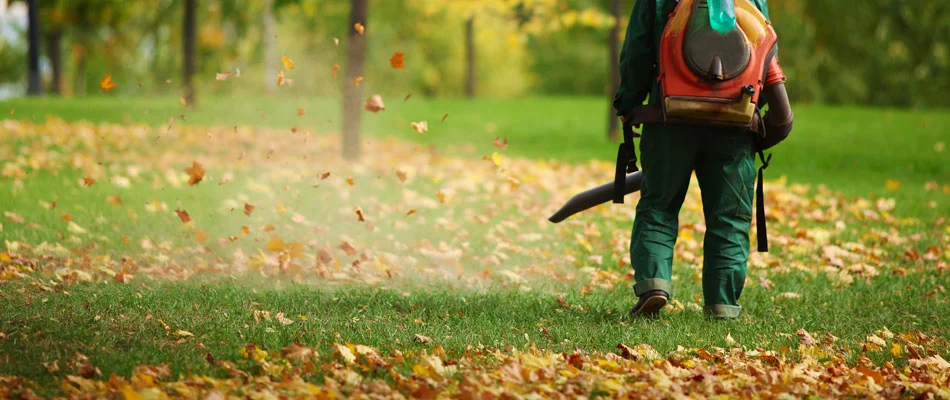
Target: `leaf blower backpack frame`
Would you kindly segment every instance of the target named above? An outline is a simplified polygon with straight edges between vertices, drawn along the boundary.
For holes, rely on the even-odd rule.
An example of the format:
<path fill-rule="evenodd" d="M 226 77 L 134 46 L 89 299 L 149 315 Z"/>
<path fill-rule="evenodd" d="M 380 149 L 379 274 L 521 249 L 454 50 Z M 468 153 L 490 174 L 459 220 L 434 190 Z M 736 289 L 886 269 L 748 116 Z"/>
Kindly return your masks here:
<path fill-rule="evenodd" d="M 659 73 L 657 78 L 662 90 L 662 98 L 652 104 L 634 108 L 633 120 L 624 122 L 623 133 L 624 140 L 618 151 L 613 203 L 624 203 L 626 173 L 637 172 L 633 126 L 643 123 L 677 124 L 732 127 L 751 132 L 760 140 L 765 137 L 765 129 L 758 105 L 768 73 L 768 67 L 777 50 L 777 35 L 769 22 L 750 0 L 735 0 L 736 27 L 725 33 L 720 33 L 711 28 L 708 2 L 717 0 L 657 0 L 658 18 L 669 11 L 668 20 L 661 37 L 658 63 Z M 758 151 L 762 164 L 759 169 L 756 193 L 758 246 L 760 252 L 768 251 L 764 206 L 763 172 L 772 158 Z"/>

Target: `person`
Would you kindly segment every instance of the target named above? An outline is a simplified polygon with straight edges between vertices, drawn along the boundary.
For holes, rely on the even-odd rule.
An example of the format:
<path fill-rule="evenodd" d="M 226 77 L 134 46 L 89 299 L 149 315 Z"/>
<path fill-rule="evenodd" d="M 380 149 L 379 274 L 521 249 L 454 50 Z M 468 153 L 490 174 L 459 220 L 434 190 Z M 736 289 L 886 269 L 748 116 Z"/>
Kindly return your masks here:
<path fill-rule="evenodd" d="M 621 84 L 614 100 L 614 107 L 625 125 L 643 126 L 640 143 L 642 177 L 641 196 L 636 208 L 629 259 L 635 272 L 634 291 L 639 300 L 630 311 L 633 316 L 656 316 L 673 294 L 671 281 L 674 250 L 679 228 L 678 216 L 694 170 L 700 187 L 706 227 L 703 248 L 702 284 L 706 318 L 734 319 L 740 315 L 741 307 L 738 303 L 744 285 L 749 254 L 755 174 L 755 154 L 773 146 L 787 137 L 791 129 L 793 118 L 784 85 L 786 78 L 782 71 L 774 47 L 766 60 L 752 58 L 752 62 L 765 62 L 761 94 L 757 106 L 769 104 L 768 114 L 761 118 L 755 117 L 749 125 L 764 127 L 757 134 L 741 128 L 691 121 L 687 123 L 652 120 L 640 113 L 660 107 L 664 97 L 662 81 L 661 42 L 668 21 L 679 4 L 672 0 L 637 0 L 630 19 L 620 57 Z M 735 0 L 752 3 L 764 17 L 768 31 L 774 33 L 769 22 L 766 0 Z M 717 55 L 711 67 L 722 79 L 721 61 Z M 761 217 L 760 235 L 764 234 L 764 212 Z M 649 94 L 649 105 L 642 105 Z M 668 117 L 671 112 L 668 108 L 663 114 Z"/>

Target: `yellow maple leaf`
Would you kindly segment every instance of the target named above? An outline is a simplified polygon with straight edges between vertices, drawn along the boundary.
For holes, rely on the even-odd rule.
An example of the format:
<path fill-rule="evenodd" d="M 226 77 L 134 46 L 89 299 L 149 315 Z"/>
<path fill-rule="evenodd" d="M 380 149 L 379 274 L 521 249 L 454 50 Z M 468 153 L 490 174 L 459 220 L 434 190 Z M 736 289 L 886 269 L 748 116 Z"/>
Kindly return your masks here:
<path fill-rule="evenodd" d="M 295 69 L 295 64 L 290 58 L 286 56 L 281 56 L 281 60 L 283 64 L 288 70 L 292 70 Z"/>

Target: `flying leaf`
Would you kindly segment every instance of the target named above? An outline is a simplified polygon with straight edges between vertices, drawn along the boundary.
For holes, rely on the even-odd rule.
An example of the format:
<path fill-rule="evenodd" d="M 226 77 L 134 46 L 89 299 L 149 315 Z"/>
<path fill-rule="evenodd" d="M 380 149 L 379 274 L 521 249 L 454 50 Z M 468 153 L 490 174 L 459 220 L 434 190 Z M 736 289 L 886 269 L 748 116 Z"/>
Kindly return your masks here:
<path fill-rule="evenodd" d="M 493 143 L 496 147 L 498 147 L 502 149 L 506 149 L 508 146 L 508 139 L 506 138 L 502 141 L 501 142 L 500 138 L 496 137 Z"/>
<path fill-rule="evenodd" d="M 333 65 L 331 73 L 331 75 L 333 78 L 337 78 L 339 70 L 340 72 L 341 67 L 338 65 Z"/>
<path fill-rule="evenodd" d="M 397 52 L 391 57 L 390 62 L 392 67 L 396 69 L 403 69 L 404 67 L 404 54 L 405 53 Z"/>
<path fill-rule="evenodd" d="M 204 245 L 207 241 L 209 237 L 209 234 L 204 231 L 200 229 L 199 229 L 195 231 L 195 241 L 199 244 Z"/>
<path fill-rule="evenodd" d="M 189 186 L 193 186 L 197 184 L 202 181 L 205 174 L 205 170 L 202 165 L 196 161 L 193 161 L 193 166 L 185 168 L 185 172 L 189 174 L 189 180 L 188 182 Z"/>
<path fill-rule="evenodd" d="M 400 182 L 405 183 L 407 179 L 407 173 L 404 171 L 400 170 L 396 170 L 395 173 Z"/>
<path fill-rule="evenodd" d="M 365 222 L 365 215 L 362 209 L 358 206 L 356 206 L 355 208 L 354 206 L 354 211 L 356 214 L 358 218 L 359 222 Z"/>
<path fill-rule="evenodd" d="M 355 256 L 358 252 L 355 247 L 352 246 L 349 242 L 345 241 L 344 241 L 337 247 L 344 251 L 344 253 L 348 256 Z"/>
<path fill-rule="evenodd" d="M 407 217 L 417 212 L 415 209 L 411 209 L 403 216 Z"/>
<path fill-rule="evenodd" d="M 297 112 L 297 116 L 299 117 L 301 117 L 305 116 L 305 112 L 304 108 L 300 107 L 298 107 Z"/>
<path fill-rule="evenodd" d="M 295 64 L 290 58 L 286 56 L 281 56 L 281 60 L 283 64 L 288 70 L 292 70 L 295 69 Z"/>
<path fill-rule="evenodd" d="M 333 39 L 335 46 L 338 46 L 340 42 L 340 40 L 338 38 L 334 37 Z"/>
<path fill-rule="evenodd" d="M 232 72 L 230 71 L 223 73 L 216 73 L 216 80 L 219 81 L 225 81 L 232 76 Z"/>
<path fill-rule="evenodd" d="M 349 176 L 346 180 L 346 182 L 349 186 L 353 186 L 355 185 L 355 181 L 354 178 L 350 177 Z"/>
<path fill-rule="evenodd" d="M 428 131 L 428 125 L 426 121 L 422 121 L 420 122 L 412 122 L 411 125 L 412 129 L 419 133 L 424 133 Z"/>
<path fill-rule="evenodd" d="M 192 220 L 191 219 L 187 211 L 179 209 L 176 209 L 175 212 L 182 222 L 183 223 L 188 223 Z"/>
<path fill-rule="evenodd" d="M 380 95 L 377 94 L 370 97 L 366 102 L 364 106 L 365 110 L 373 113 L 377 113 L 382 110 L 385 110 L 385 106 L 382 99 Z"/>
<path fill-rule="evenodd" d="M 328 172 L 324 172 L 326 173 L 321 173 L 319 176 L 320 179 L 323 180 L 327 179 L 330 175 L 332 173 Z"/>
<path fill-rule="evenodd" d="M 283 70 L 280 70 L 277 77 L 277 83 L 279 87 L 281 87 L 285 85 L 285 78 Z"/>
<path fill-rule="evenodd" d="M 187 101 L 184 97 L 180 97 L 179 100 L 181 105 L 184 106 L 188 106 Z"/>
<path fill-rule="evenodd" d="M 99 87 L 107 92 L 111 92 L 112 89 L 116 86 L 114 82 L 112 81 L 111 74 L 107 74 L 99 83 Z"/>
<path fill-rule="evenodd" d="M 364 35 L 365 31 L 365 29 L 364 25 L 360 22 L 356 22 L 354 25 L 354 28 L 356 32 L 360 35 Z"/>
<path fill-rule="evenodd" d="M 354 86 L 359 87 L 364 79 L 362 76 L 358 76 L 352 83 Z"/>
<path fill-rule="evenodd" d="M 83 185 L 88 187 L 93 185 L 95 183 L 95 179 L 92 178 L 87 176 L 84 176 L 82 179 L 82 183 Z"/>
<path fill-rule="evenodd" d="M 445 113 L 447 114 L 444 114 L 440 121 L 440 122 L 444 122 L 447 118 L 449 115 L 449 113 Z"/>
<path fill-rule="evenodd" d="M 404 98 L 404 102 L 408 101 L 412 96 L 412 93 L 407 93 L 407 94 Z"/>
<path fill-rule="evenodd" d="M 244 212 L 245 215 L 249 217 L 255 208 L 255 206 L 249 203 L 245 203 L 243 212 Z"/>

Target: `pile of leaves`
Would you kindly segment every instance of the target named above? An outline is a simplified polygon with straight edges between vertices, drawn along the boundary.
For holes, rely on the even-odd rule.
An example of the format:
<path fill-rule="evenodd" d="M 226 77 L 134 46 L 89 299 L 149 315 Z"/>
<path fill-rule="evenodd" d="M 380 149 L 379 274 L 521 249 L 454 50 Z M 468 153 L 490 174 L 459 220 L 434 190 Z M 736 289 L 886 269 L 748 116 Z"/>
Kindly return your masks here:
<path fill-rule="evenodd" d="M 67 375 L 61 382 L 61 390 L 73 399 L 123 396 L 127 399 L 187 398 L 194 399 L 256 398 L 502 398 L 536 397 L 561 398 L 630 396 L 644 398 L 734 396 L 757 396 L 770 398 L 829 397 L 950 397 L 950 363 L 934 352 L 933 345 L 941 340 L 918 333 L 894 334 L 886 330 L 870 335 L 862 349 L 855 351 L 842 347 L 830 333 L 818 341 L 808 331 L 798 330 L 801 343 L 797 349 L 766 350 L 737 348 L 690 349 L 680 348 L 664 357 L 647 344 L 630 346 L 620 343 L 612 353 L 556 353 L 530 348 L 522 351 L 512 348 L 503 351 L 470 347 L 461 354 L 450 356 L 439 346 L 405 354 L 397 350 L 385 355 L 371 347 L 354 343 L 334 344 L 330 357 L 321 357 L 315 349 L 296 343 L 278 351 L 268 351 L 250 343 L 239 351 L 243 358 L 236 362 L 215 360 L 209 352 L 206 360 L 220 369 L 222 377 L 190 375 L 173 377 L 167 365 L 141 365 L 128 377 L 102 377 L 92 364 L 78 364 L 76 373 Z M 32 384 L 20 378 L 0 376 L 0 397 L 38 398 Z M 877 365 L 864 355 L 889 350 L 894 361 Z"/>

